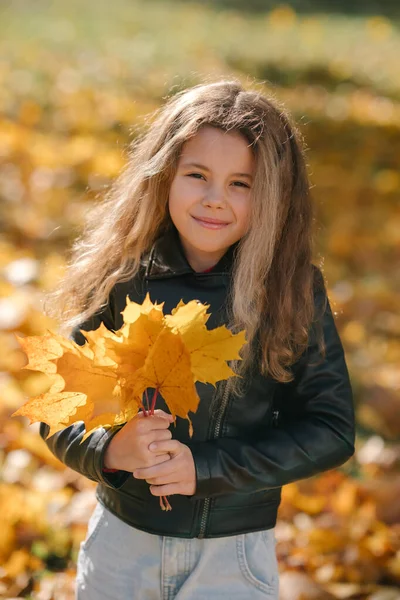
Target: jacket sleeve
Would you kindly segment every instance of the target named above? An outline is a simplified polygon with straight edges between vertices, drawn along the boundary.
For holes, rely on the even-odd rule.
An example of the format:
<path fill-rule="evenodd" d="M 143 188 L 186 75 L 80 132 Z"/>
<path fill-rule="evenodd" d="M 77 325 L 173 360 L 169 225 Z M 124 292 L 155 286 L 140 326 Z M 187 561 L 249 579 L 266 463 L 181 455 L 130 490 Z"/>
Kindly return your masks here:
<path fill-rule="evenodd" d="M 325 360 L 319 352 L 313 326 L 307 349 L 293 367 L 294 381 L 282 385 L 281 405 L 290 413 L 278 427 L 269 428 L 264 439 L 257 441 L 245 441 L 235 438 L 225 437 L 207 441 L 196 441 L 187 443 L 192 452 L 196 470 L 197 487 L 193 499 L 216 496 L 229 493 L 246 494 L 281 486 L 339 466 L 348 460 L 355 453 L 355 424 L 353 396 L 343 349 L 336 327 L 329 302 L 325 290 L 314 295 L 315 306 L 326 299 L 326 305 L 322 320 L 326 351 Z"/>
<path fill-rule="evenodd" d="M 80 442 L 85 432 L 84 421 L 78 421 L 64 429 L 57 432 L 48 438 L 49 427 L 45 422 L 40 422 L 39 432 L 50 450 L 57 458 L 67 466 L 88 478 L 112 488 L 116 489 L 122 486 L 131 474 L 126 471 L 120 470 L 114 473 L 103 472 L 105 452 L 114 435 L 122 428 L 124 424 L 112 427 L 108 429 L 102 427 L 96 429 L 81 445 Z M 107 306 L 74 329 L 69 337 L 82 347 L 86 342 L 86 338 L 79 330 L 91 331 L 97 329 L 103 321 L 108 330 L 114 330 L 113 296 L 111 292 Z"/>

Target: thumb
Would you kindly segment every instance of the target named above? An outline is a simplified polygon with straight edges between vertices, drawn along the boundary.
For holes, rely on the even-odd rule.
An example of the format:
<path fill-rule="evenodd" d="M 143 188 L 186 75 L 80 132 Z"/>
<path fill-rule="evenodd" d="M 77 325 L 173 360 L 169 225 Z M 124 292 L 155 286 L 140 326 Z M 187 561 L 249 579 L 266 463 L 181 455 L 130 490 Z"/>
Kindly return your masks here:
<path fill-rule="evenodd" d="M 154 415 L 157 416 L 167 418 L 172 422 L 173 421 L 177 418 L 176 417 L 169 413 L 168 413 L 161 409 L 158 409 L 154 410 Z"/>
<path fill-rule="evenodd" d="M 154 411 L 154 416 L 161 417 L 165 417 L 169 419 L 173 418 L 173 417 L 170 413 L 164 412 L 166 411 L 161 408 L 156 408 Z"/>

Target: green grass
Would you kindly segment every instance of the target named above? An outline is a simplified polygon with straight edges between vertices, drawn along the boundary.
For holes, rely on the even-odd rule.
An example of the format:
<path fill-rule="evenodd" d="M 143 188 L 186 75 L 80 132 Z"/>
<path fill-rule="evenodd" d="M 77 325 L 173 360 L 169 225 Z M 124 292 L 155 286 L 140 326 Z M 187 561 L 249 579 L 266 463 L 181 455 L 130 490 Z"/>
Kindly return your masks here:
<path fill-rule="evenodd" d="M 118 63 L 115 70 L 136 89 L 146 87 L 158 97 L 164 93 L 166 84 L 185 77 L 184 85 L 188 85 L 197 78 L 198 73 L 219 73 L 225 70 L 238 70 L 256 78 L 266 79 L 276 84 L 290 87 L 307 82 L 333 89 L 339 84 L 364 87 L 394 99 L 400 99 L 400 72 L 397 58 L 400 54 L 400 33 L 395 24 L 382 17 L 355 17 L 326 15 L 310 16 L 297 15 L 289 9 L 251 16 L 232 10 L 218 10 L 202 3 L 161 1 L 116 0 L 112 2 L 88 0 L 82 2 L 77 0 L 48 2 L 40 0 L 34 2 L 22 1 L 0 5 L 0 49 L 3 56 L 3 71 L 9 63 L 24 65 L 46 78 L 46 55 L 50 52 L 54 60 L 67 61 L 76 65 L 89 83 L 113 76 L 111 62 Z"/>

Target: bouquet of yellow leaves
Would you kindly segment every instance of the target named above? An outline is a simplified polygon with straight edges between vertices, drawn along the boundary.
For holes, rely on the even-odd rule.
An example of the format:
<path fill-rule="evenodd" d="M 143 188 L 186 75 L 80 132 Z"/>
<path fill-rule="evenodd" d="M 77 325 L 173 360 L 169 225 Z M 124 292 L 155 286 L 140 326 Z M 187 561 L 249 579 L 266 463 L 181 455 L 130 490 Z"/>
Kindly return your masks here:
<path fill-rule="evenodd" d="M 86 431 L 80 444 L 98 427 L 106 428 L 125 423 L 131 419 L 142 409 L 145 415 L 153 414 L 158 393 L 162 395 L 172 415 L 188 419 L 190 438 L 194 432 L 188 413 L 197 411 L 199 400 L 195 385 L 196 381 L 215 385 L 217 381 L 237 376 L 227 364 L 228 360 L 241 359 L 238 352 L 246 342 L 244 330 L 233 335 L 224 325 L 209 331 L 205 325 L 210 315 L 206 313 L 208 306 L 194 299 L 186 304 L 181 300 L 168 316 L 163 314 L 163 304 L 152 304 L 148 293 L 141 305 L 126 299 L 126 306 L 123 312 L 123 327 L 114 333 L 108 330 L 103 323 L 94 331 L 82 331 L 88 342 L 83 346 L 49 331 L 42 336 L 16 337 L 29 360 L 23 368 L 44 372 L 49 378 L 48 391 L 30 399 L 11 416 L 27 416 L 31 422 L 42 421 L 48 424 L 50 436 L 77 421 L 84 421 Z M 150 403 L 147 394 L 147 387 L 155 390 Z M 144 404 L 143 395 L 146 399 L 147 409 Z"/>

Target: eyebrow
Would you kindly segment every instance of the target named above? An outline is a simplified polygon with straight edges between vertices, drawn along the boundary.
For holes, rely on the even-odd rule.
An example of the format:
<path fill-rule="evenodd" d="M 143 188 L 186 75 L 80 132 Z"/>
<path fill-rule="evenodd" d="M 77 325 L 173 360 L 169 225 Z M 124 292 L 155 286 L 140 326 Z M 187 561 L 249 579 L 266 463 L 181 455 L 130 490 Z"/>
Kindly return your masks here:
<path fill-rule="evenodd" d="M 183 167 L 192 167 L 199 168 L 206 171 L 210 172 L 210 169 L 204 165 L 203 165 L 199 163 L 189 162 L 191 163 L 185 163 L 181 165 L 183 169 Z M 251 179 L 252 179 L 252 175 L 248 173 L 234 173 L 231 175 L 235 176 L 244 177 Z"/>

